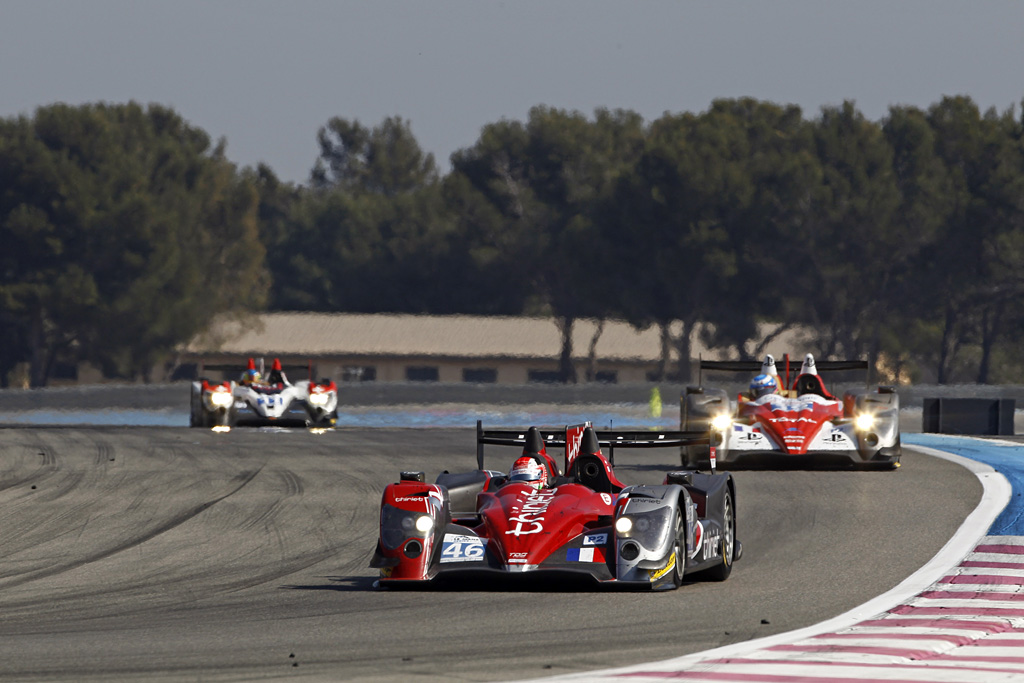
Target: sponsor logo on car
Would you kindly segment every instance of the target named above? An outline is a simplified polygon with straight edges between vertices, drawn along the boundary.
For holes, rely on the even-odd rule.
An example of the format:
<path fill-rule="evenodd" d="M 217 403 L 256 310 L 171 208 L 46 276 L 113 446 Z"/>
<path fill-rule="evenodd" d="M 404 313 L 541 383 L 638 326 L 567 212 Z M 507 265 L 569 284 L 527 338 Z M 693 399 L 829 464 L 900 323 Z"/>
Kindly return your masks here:
<path fill-rule="evenodd" d="M 572 460 L 578 455 L 582 440 L 582 431 L 575 431 L 569 435 L 569 441 L 567 445 L 569 452 L 569 459 Z"/>
<path fill-rule="evenodd" d="M 439 508 L 443 505 L 443 500 L 442 496 L 437 490 L 429 490 L 415 495 L 395 497 L 392 502 L 419 502 L 430 503 Z"/>
<path fill-rule="evenodd" d="M 653 498 L 645 496 L 639 496 L 635 497 L 629 496 L 626 503 L 631 506 L 636 505 L 662 505 L 663 501 L 659 498 Z"/>
<path fill-rule="evenodd" d="M 504 533 L 517 536 L 543 532 L 544 513 L 556 495 L 554 490 L 548 491 L 538 491 L 526 497 L 522 504 L 519 514 L 509 517 L 509 523 L 515 523 L 515 528 L 508 530 Z"/>
<path fill-rule="evenodd" d="M 706 536 L 704 540 L 702 558 L 704 560 L 710 559 L 719 555 L 720 540 L 720 533 L 714 533 L 716 534 Z"/>

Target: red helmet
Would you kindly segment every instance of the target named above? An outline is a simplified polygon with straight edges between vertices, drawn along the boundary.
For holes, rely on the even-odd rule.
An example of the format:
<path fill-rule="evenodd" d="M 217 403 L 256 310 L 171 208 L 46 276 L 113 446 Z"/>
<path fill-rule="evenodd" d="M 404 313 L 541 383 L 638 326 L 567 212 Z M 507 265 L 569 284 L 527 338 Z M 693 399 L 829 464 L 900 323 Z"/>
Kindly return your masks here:
<path fill-rule="evenodd" d="M 539 490 L 545 486 L 547 482 L 548 474 L 547 467 L 533 457 L 523 456 L 516 460 L 510 472 L 508 480 L 511 483 L 524 483 L 530 485 Z"/>

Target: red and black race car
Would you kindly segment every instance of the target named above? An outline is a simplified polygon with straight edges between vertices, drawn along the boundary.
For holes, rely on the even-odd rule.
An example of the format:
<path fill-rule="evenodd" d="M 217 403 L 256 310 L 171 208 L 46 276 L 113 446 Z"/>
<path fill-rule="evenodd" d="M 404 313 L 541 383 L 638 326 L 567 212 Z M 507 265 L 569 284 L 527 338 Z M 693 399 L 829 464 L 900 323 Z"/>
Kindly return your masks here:
<path fill-rule="evenodd" d="M 683 432 L 595 431 L 589 423 L 554 432 L 533 427 L 522 431 L 484 429 L 477 423 L 477 470 L 461 473 L 441 473 L 434 484 L 426 483 L 423 472 L 402 472 L 400 481 L 387 485 L 382 498 L 379 539 L 370 566 L 380 569 L 379 587 L 405 587 L 476 579 L 518 581 L 570 579 L 602 585 L 644 589 L 671 589 L 691 578 L 726 580 L 743 549 L 736 539 L 736 494 L 732 475 L 686 471 L 670 472 L 661 485 L 626 486 L 612 471 L 615 448 L 681 447 L 707 437 Z M 522 455 L 509 475 L 483 468 L 483 445 L 522 445 Z M 546 446 L 565 446 L 565 466 L 561 471 L 546 450 Z M 601 446 L 609 447 L 609 457 L 601 452 Z M 530 473 L 543 472 L 542 480 Z"/>

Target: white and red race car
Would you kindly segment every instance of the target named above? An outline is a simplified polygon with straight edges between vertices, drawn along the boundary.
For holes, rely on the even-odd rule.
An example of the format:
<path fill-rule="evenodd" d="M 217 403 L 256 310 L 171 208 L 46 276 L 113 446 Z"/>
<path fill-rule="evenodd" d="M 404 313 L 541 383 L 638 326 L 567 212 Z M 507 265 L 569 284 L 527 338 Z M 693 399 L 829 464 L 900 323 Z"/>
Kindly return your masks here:
<path fill-rule="evenodd" d="M 811 354 L 807 354 L 795 379 L 790 382 L 789 357 L 785 357 L 785 376 L 776 371 L 774 358 L 770 355 L 760 364 L 755 361 L 701 361 L 700 370 L 758 372 L 778 378 L 779 391 L 761 396 L 739 395 L 733 403 L 722 389 L 703 386 L 687 387 L 681 406 L 681 425 L 684 430 L 707 430 L 710 444 L 684 447 L 681 460 L 686 467 L 716 466 L 728 469 L 751 465 L 781 465 L 841 463 L 869 468 L 898 469 L 901 455 L 898 395 L 894 387 L 884 386 L 849 389 L 840 397 L 830 394 L 817 371 L 868 370 L 867 361 L 815 361 Z"/>
<path fill-rule="evenodd" d="M 283 370 L 279 359 L 274 359 L 271 369 L 265 376 L 258 368 L 255 359 L 250 359 L 240 381 L 227 380 L 218 382 L 202 378 L 191 384 L 190 427 L 227 428 L 238 426 L 294 426 L 320 428 L 333 427 L 337 419 L 338 392 L 336 384 L 329 379 L 289 381 Z M 226 369 L 208 365 L 206 369 Z M 258 366 L 264 366 L 261 358 Z"/>

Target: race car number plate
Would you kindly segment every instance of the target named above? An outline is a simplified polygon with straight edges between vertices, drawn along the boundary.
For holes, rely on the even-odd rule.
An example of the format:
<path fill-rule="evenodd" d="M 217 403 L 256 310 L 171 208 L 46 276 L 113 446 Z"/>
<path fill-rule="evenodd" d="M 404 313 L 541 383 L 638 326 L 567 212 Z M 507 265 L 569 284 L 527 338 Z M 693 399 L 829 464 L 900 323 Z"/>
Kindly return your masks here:
<path fill-rule="evenodd" d="M 486 554 L 483 539 L 477 537 L 455 534 L 445 534 L 442 547 L 440 563 L 476 561 L 482 560 Z"/>

